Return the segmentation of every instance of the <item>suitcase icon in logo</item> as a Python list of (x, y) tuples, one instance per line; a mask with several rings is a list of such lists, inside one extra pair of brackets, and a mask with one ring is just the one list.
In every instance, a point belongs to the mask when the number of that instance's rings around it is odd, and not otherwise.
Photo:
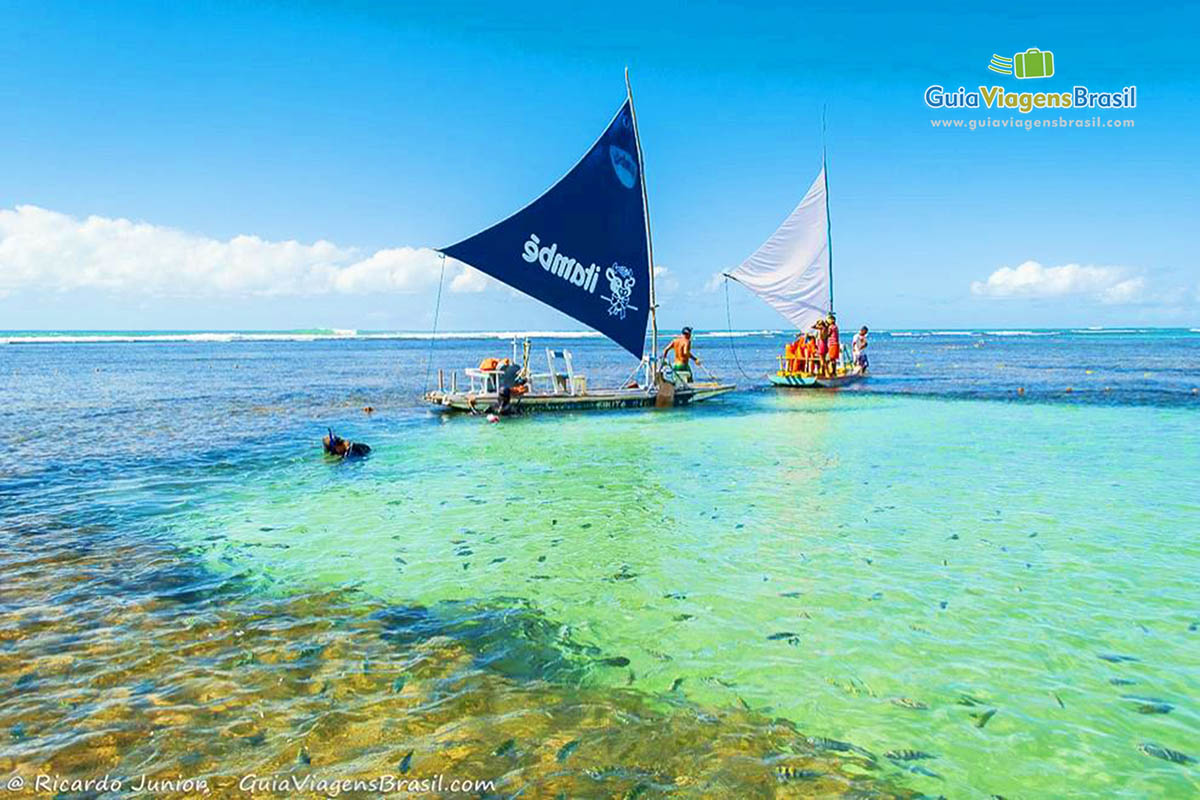
[(1023, 53), (1017, 53), (1014, 57), (1014, 73), (1017, 78), (1022, 79), (1051, 77), (1054, 73), (1054, 64), (1053, 53), (1049, 51), (1041, 51), (1036, 48), (1031, 48)]

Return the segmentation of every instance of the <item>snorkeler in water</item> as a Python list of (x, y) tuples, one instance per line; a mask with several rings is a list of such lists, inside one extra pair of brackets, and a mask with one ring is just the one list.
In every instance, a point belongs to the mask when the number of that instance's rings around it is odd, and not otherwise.
[(322, 441), (324, 452), (328, 455), (343, 459), (352, 459), (365, 457), (371, 452), (371, 448), (363, 443), (347, 441), (333, 432), (331, 428), (327, 428), (328, 434)]

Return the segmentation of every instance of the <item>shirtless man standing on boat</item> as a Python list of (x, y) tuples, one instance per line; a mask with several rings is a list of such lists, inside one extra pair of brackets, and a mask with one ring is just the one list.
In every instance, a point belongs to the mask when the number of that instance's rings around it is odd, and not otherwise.
[(700, 360), (692, 353), (691, 346), (692, 331), (691, 327), (685, 326), (682, 330), (680, 335), (671, 341), (664, 350), (662, 354), (664, 360), (668, 352), (674, 351), (673, 371), (677, 381), (692, 383), (693, 377), (689, 361), (694, 361), (697, 365), (701, 364)]

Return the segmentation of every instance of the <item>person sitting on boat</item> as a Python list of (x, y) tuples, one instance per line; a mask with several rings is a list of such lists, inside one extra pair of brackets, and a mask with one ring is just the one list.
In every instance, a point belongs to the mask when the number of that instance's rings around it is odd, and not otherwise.
[(672, 368), (676, 383), (690, 383), (694, 380), (689, 362), (694, 361), (698, 366), (702, 363), (691, 351), (692, 327), (686, 326), (681, 330), (681, 334), (671, 341), (662, 353), (664, 360), (668, 352), (674, 350), (674, 359)]
[(492, 412), (503, 415), (512, 413), (511, 398), (514, 393), (523, 394), (527, 382), (525, 378), (520, 375), (521, 367), (512, 363), (510, 359), (503, 359), (500, 363), (497, 375), (497, 403)]
[(836, 376), (840, 351), (840, 346), (839, 333), (835, 314), (831, 311), (828, 317), (827, 334), (827, 343), (828, 373), (830, 377)]
[(866, 351), (868, 344), (868, 328), (864, 325), (852, 340), (852, 351), (853, 361), (856, 372), (861, 374), (866, 372), (869, 363)]
[(813, 360), (815, 355), (815, 341), (813, 337), (807, 334), (801, 334), (800, 340), (800, 344), (797, 349), (797, 367), (796, 371), (805, 374), (811, 373)]
[(807, 339), (803, 332), (798, 332), (793, 343), (785, 347), (785, 355), (786, 371), (792, 373), (799, 372), (804, 369), (804, 365), (805, 351)]

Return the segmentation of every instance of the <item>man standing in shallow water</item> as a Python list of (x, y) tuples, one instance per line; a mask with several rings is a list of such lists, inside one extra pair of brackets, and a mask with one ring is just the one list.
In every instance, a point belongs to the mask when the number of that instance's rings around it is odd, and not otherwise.
[(681, 334), (671, 341), (664, 350), (662, 354), (665, 359), (668, 352), (674, 350), (674, 359), (672, 368), (677, 382), (692, 383), (693, 377), (689, 361), (694, 361), (698, 366), (702, 362), (692, 353), (691, 344), (692, 330), (690, 326), (686, 326), (681, 330)]

